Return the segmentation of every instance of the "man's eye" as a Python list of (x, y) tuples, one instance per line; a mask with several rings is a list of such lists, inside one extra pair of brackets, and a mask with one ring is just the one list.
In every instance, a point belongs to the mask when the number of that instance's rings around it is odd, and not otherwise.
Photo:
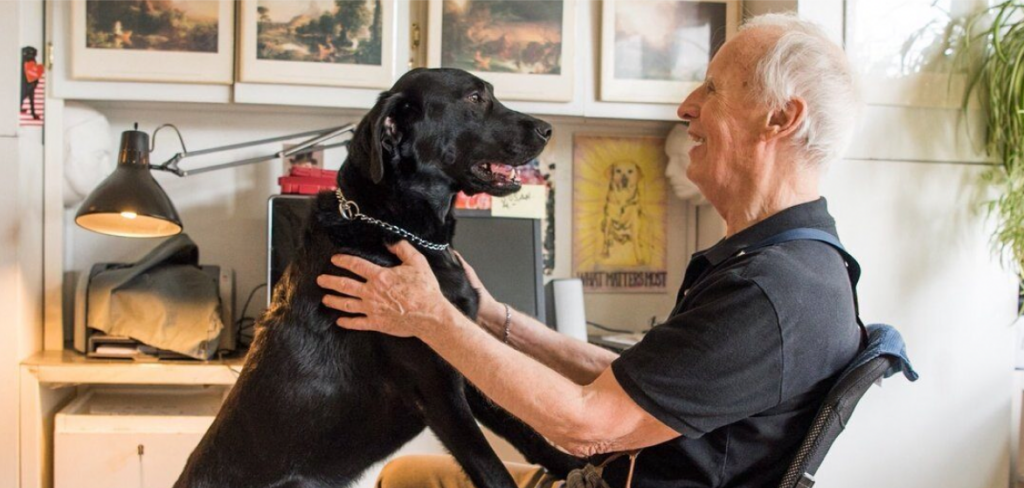
[(482, 97), (478, 94), (480, 93), (473, 93), (467, 97), (467, 100), (473, 103), (477, 103), (477, 104), (482, 102)]
[(713, 83), (709, 82), (706, 84), (707, 90), (710, 93), (714, 93), (716, 90), (715, 86)]

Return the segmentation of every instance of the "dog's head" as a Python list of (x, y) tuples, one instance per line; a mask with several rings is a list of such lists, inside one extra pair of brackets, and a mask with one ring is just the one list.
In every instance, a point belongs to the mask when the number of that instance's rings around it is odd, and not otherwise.
[(375, 182), (408, 180), (406, 184), (443, 182), (449, 190), (474, 194), (483, 192), (498, 196), (511, 194), (520, 188), (516, 167), (526, 164), (541, 153), (551, 136), (551, 125), (533, 117), (508, 109), (495, 98), (490, 84), (464, 71), (455, 69), (415, 69), (402, 76), (389, 91), (382, 93), (376, 104), (359, 125), (350, 146), (354, 161), (364, 161), (364, 172)]
[(609, 190), (621, 191), (632, 194), (637, 190), (639, 183), (643, 176), (639, 165), (631, 161), (619, 161), (610, 165), (607, 170), (607, 174), (609, 181)]
[(36, 60), (35, 59), (38, 53), (36, 48), (30, 46), (22, 47), (22, 61), (24, 62)]

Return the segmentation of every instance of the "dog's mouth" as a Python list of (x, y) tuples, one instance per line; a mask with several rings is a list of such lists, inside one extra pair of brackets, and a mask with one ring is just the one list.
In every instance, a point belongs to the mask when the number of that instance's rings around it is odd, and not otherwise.
[(474, 176), (489, 186), (498, 189), (518, 189), (521, 185), (518, 174), (517, 165), (508, 164), (496, 162), (481, 162), (472, 166), (470, 170)]

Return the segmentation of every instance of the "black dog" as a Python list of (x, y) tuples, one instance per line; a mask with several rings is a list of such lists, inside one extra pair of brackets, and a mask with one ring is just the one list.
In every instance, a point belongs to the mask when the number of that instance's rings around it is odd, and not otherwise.
[[(19, 107), (23, 105), (26, 98), (30, 101), (32, 119), (39, 120), (40, 116), (36, 113), (35, 98), (34, 94), (39, 82), (39, 75), (37, 72), (40, 68), (35, 60), (38, 53), (35, 47), (27, 46), (22, 48), (22, 61), (21, 90), (19, 103)], [(25, 113), (26, 109), (21, 109), (21, 113)]]
[[(275, 289), (274, 302), (262, 318), (244, 369), (212, 426), (191, 456), (176, 487), (346, 487), (375, 462), (382, 460), (429, 426), (479, 488), (514, 488), (513, 480), (486, 441), (473, 416), (517, 447), (529, 461), (543, 465), (561, 478), (582, 463), (551, 446), (534, 431), (487, 400), (421, 341), (341, 329), (334, 324), (340, 314), (321, 305), (324, 292), (314, 280), (322, 272), (355, 276), (330, 264), (331, 254), (350, 253), (390, 267), (399, 262), (384, 246), (401, 237), (369, 222), (342, 218), (335, 193), (320, 194), (307, 224), (302, 249)], [(506, 108), (493, 97), (491, 85), (461, 70), (417, 69), (402, 76), (358, 125), (338, 179), (339, 189), (367, 215), (404, 229), (428, 241), (447, 244), (454, 234), (453, 201), (457, 191), (506, 195), (519, 189), (514, 168), (531, 160), (543, 150), (551, 134), (550, 124)], [(452, 252), (420, 249), (430, 263), (446, 297), (469, 317), (475, 317), (479, 298)]]

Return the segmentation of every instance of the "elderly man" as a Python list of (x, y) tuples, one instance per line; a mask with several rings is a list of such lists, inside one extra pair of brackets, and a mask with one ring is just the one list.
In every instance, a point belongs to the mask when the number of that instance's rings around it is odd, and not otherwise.
[[(794, 241), (762, 247), (761, 242), (791, 228), (814, 228), (836, 235), (835, 225), (819, 192), (819, 179), (826, 163), (839, 157), (849, 137), (857, 106), (851, 71), (840, 48), (814, 26), (790, 16), (773, 15), (755, 18), (718, 52), (710, 64), (705, 82), (677, 109), (695, 142), (688, 174), (726, 222), (726, 239), (691, 258), (672, 316), (649, 332), (644, 340), (618, 357), (599, 348), (562, 337), (534, 320), (495, 301), (466, 266), (481, 295), (479, 324), (471, 322), (444, 299), (424, 258), (406, 241), (391, 248), (404, 264), (386, 269), (350, 256), (335, 256), (333, 262), (366, 278), (367, 282), (321, 275), (320, 285), (348, 296), (326, 295), (326, 305), (367, 316), (339, 320), (339, 326), (421, 339), (495, 401), (562, 448), (581, 456), (643, 449), (635, 461), (631, 485), (636, 488), (696, 486), (776, 487), (831, 382), (859, 351), (861, 336), (856, 323), (851, 287), (842, 258), (832, 247), (817, 241)], [(384, 469), (378, 486), (416, 488), (470, 486), (449, 457), (398, 458)], [(603, 478), (612, 488), (624, 487), (631, 470), (629, 457), (621, 457), (604, 468)], [(552, 483), (539, 467), (512, 466), (511, 470), (521, 486), (546, 486)]]

